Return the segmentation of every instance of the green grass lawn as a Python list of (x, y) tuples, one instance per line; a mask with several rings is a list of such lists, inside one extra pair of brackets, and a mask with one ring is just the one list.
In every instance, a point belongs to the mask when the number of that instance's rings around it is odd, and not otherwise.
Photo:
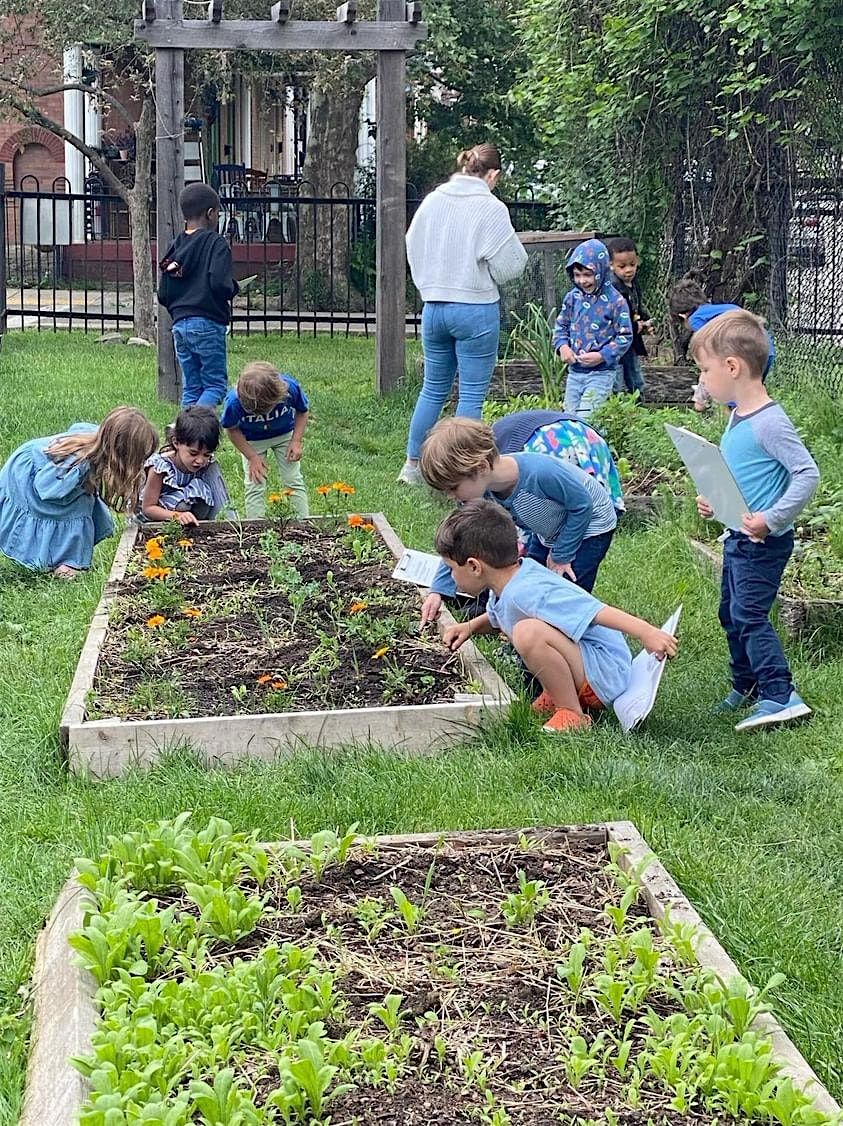
[[(711, 718), (708, 708), (727, 688), (725, 643), (716, 621), (716, 589), (693, 564), (681, 528), (668, 523), (619, 535), (602, 569), (597, 593), (608, 601), (660, 623), (680, 600), (684, 606), (680, 657), (667, 673), (656, 710), (644, 733), (625, 738), (607, 715), (588, 734), (554, 740), (543, 735), (525, 707), (518, 707), (509, 721), (435, 756), (412, 759), (364, 748), (341, 754), (303, 753), (287, 763), (202, 773), (186, 757), (116, 781), (97, 785), (69, 777), (60, 760), (57, 728), (63, 702), (116, 541), (100, 545), (93, 572), (72, 585), (29, 574), (0, 559), (0, 1010), (0, 1125), (17, 1121), (26, 1059), (33, 941), (76, 855), (98, 853), (107, 834), (191, 808), (199, 821), (217, 813), (239, 829), (256, 828), (264, 839), (355, 821), (368, 833), (559, 823), (626, 818), (635, 821), (739, 965), (759, 985), (778, 969), (788, 977), (775, 999), (775, 1011), (834, 1095), (843, 1096), (843, 727), (840, 704), (843, 654), (814, 655), (789, 645), (799, 687), (816, 711), (810, 726), (738, 737), (728, 721)], [(446, 506), (427, 492), (396, 486), (412, 401), (407, 394), (380, 401), (373, 395), (373, 344), (367, 340), (268, 338), (235, 338), (230, 364), (235, 372), (249, 359), (269, 359), (298, 376), (313, 402), (302, 470), (311, 486), (338, 478), (355, 484), (359, 510), (383, 510), (409, 546), (427, 547)], [(155, 399), (155, 359), (148, 350), (103, 346), (81, 336), (25, 334), (7, 336), (0, 357), (4, 401), (0, 427), (0, 458), (28, 437), (58, 432), (75, 420), (96, 420), (119, 402), (135, 403), (163, 425), (174, 413)], [(242, 498), (239, 459), (228, 446), (220, 458), (236, 500)]]

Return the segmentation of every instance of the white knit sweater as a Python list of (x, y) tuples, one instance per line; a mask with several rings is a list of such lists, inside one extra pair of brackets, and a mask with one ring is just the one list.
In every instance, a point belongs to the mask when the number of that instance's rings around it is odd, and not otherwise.
[(492, 194), (484, 180), (475, 176), (455, 174), (451, 179), (426, 196), (417, 210), (406, 236), (407, 255), (413, 280), (424, 301), (459, 302), (473, 304), (493, 303), (499, 299), (498, 284), (521, 275), (527, 261), (527, 254), (514, 232), (506, 205)]

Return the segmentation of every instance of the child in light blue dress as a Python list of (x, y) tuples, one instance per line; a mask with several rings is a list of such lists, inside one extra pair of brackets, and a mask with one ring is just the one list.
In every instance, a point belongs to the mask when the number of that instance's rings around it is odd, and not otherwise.
[(200, 520), (214, 520), (229, 503), (229, 497), (221, 471), (213, 456), (221, 438), (221, 425), (213, 408), (196, 404), (188, 407), (180, 412), (166, 444), (160, 452), (153, 453), (146, 462), (147, 475), (142, 498), (142, 518), (151, 521), (176, 520), (183, 525), (195, 524)]
[(100, 426), (79, 422), (62, 434), (28, 441), (12, 453), (0, 472), (0, 552), (31, 570), (50, 572), (61, 578), (74, 578), (78, 572), (91, 566), (94, 545), (114, 532), (114, 523), (110, 511), (132, 510), (137, 503), (144, 464), (159, 440), (154, 427), (138, 409), (124, 406), (111, 411)]

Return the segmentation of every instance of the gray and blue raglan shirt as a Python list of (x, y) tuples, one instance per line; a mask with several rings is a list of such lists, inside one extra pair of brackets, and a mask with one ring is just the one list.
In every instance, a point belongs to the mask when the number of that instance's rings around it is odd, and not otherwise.
[(762, 515), (772, 535), (780, 535), (792, 528), (794, 519), (807, 505), (817, 488), (820, 477), (818, 468), (784, 409), (777, 402), (770, 402), (752, 413), (742, 416), (733, 411), (720, 442), (720, 449), (752, 513)]

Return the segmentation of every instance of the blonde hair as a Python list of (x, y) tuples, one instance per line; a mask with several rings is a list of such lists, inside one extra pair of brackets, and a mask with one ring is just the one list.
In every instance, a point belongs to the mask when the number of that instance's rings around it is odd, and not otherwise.
[(456, 161), (458, 173), (482, 177), (490, 171), (501, 169), (501, 158), (498, 148), (492, 143), (481, 143), (459, 153)]
[(474, 476), (485, 468), (493, 466), (500, 456), (491, 427), (477, 420), (461, 417), (440, 420), (429, 432), (422, 446), (418, 468), (427, 484), (440, 491), (452, 490), (463, 481)]
[(237, 395), (247, 414), (265, 414), (288, 397), (289, 387), (272, 364), (261, 361), (252, 361), (243, 369), (237, 383)]
[(752, 376), (760, 379), (769, 359), (769, 340), (763, 319), (746, 310), (736, 310), (715, 316), (692, 336), (690, 347), (695, 360), (702, 351), (721, 360), (731, 357), (737, 358), (746, 363)]
[(155, 428), (141, 411), (132, 407), (120, 406), (109, 413), (95, 432), (67, 434), (59, 437), (47, 447), (46, 454), (57, 463), (70, 458), (71, 467), (84, 460), (90, 466), (87, 481), (92, 489), (98, 492), (107, 505), (116, 511), (131, 510), (136, 506), (142, 485), (144, 464), (158, 446), (158, 434)]

